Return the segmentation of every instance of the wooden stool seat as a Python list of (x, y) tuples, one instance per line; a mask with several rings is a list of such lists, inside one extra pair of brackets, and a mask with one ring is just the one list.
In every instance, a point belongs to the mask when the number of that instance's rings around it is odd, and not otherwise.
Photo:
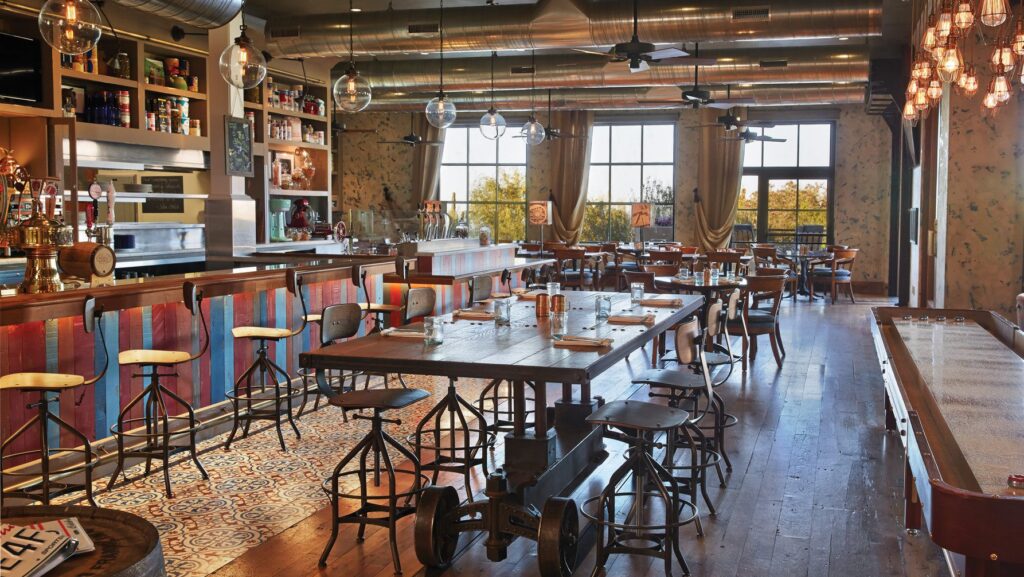
[(258, 327), (236, 327), (232, 329), (232, 336), (235, 338), (241, 338), (265, 340), (278, 340), (290, 337), (293, 334), (291, 329), (284, 328)]
[(0, 378), (0, 391), (5, 389), (32, 391), (59, 391), (84, 385), (86, 379), (79, 375), (26, 372), (5, 375)]
[(374, 390), (351, 391), (329, 398), (329, 404), (345, 409), (364, 409), (386, 410), (403, 408), (430, 396), (429, 392), (418, 389), (372, 389)]
[(118, 358), (119, 365), (171, 365), (183, 363), (190, 360), (191, 356), (189, 352), (164, 350), (127, 350), (119, 353)]
[(689, 418), (688, 412), (680, 409), (658, 404), (639, 401), (613, 401), (604, 405), (587, 417), (587, 422), (596, 425), (612, 426), (618, 428), (651, 431), (660, 431), (673, 430), (683, 425)]
[(322, 320), (322, 314), (316, 313), (311, 313), (304, 316), (305, 321), (308, 323), (320, 323)]

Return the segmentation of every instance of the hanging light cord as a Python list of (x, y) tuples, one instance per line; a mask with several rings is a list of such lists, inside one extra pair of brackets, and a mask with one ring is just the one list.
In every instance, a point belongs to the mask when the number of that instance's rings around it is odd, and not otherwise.
[(99, 0), (94, 2), (99, 12), (107, 23), (107, 25), (115, 39), (118, 53), (123, 53), (121, 41), (116, 29), (112, 24), (109, 18), (106, 14), (103, 8), (104, 1)]
[(491, 64), (491, 108), (495, 108), (495, 77), (494, 72), (497, 53), (496, 51), (492, 51)]
[(350, 59), (350, 68), (354, 68), (355, 65), (354, 60), (354, 44), (353, 23), (354, 19), (353, 14), (353, 1), (349, 0), (350, 9), (349, 12), (349, 37)]
[[(536, 73), (535, 48), (531, 52), (531, 66), (532, 70), (531, 81), (531, 117), (535, 117), (535, 103), (536, 79)], [(533, 119), (535, 122), (535, 118)]]
[(439, 89), (439, 94), (443, 99), (444, 95), (444, 31), (444, 7), (443, 0), (440, 0), (439, 29), (439, 47), (440, 63), (439, 78), (440, 82)]

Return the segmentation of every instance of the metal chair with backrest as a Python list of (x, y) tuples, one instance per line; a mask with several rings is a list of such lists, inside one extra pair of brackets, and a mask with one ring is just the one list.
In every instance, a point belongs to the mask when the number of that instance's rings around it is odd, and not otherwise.
[(852, 286), (852, 280), (853, 266), (860, 249), (838, 249), (833, 252), (832, 258), (821, 262), (819, 266), (812, 267), (810, 277), (810, 293), (813, 300), (815, 286), (824, 283), (830, 287), (832, 305), (835, 304), (839, 287), (845, 287), (852, 303), (856, 303)]
[[(336, 342), (355, 337), (364, 324), (365, 317), (362, 306), (358, 303), (344, 303), (327, 306), (322, 312), (321, 317), (320, 347), (325, 347)], [(357, 377), (365, 375), (366, 381), (363, 388), (369, 388), (370, 373), (351, 371), (347, 374), (340, 370), (340, 374), (336, 376), (329, 374), (328, 379), (333, 394), (338, 394), (355, 389)], [(320, 398), (325, 395), (323, 389), (319, 385), (312, 391), (315, 397), (313, 411), (319, 408)], [(300, 417), (304, 412), (308, 400), (307, 389), (304, 393), (302, 402), (296, 416)], [(350, 386), (346, 388), (345, 383), (350, 378), (352, 382)]]
[[(17, 498), (40, 502), (48, 506), (52, 499), (81, 489), (90, 505), (97, 506), (93, 496), (92, 481), (93, 455), (92, 446), (87, 436), (50, 410), (50, 403), (59, 403), (61, 393), (97, 383), (106, 375), (109, 364), (106, 340), (100, 320), (104, 311), (96, 305), (95, 298), (87, 296), (83, 303), (82, 316), (84, 333), (91, 334), (98, 326), (100, 342), (103, 350), (103, 365), (101, 371), (89, 378), (74, 374), (23, 372), (11, 373), (0, 376), (0, 390), (12, 390), (38, 394), (38, 400), (25, 406), (30, 410), (34, 409), (38, 412), (0, 444), (0, 499)], [(5, 455), (3, 451), (28, 432), (35, 423), (39, 425), (39, 449)], [(59, 440), (61, 430), (82, 443), (81, 448), (50, 447), (50, 423), (56, 424)], [(51, 456), (56, 453), (82, 453), (82, 462), (51, 469)], [(18, 466), (4, 469), (3, 460), (28, 458), (34, 455), (39, 455), (39, 468)], [(6, 477), (16, 480), (23, 477), (29, 479), (8, 489), (3, 486)], [(79, 406), (84, 398), (84, 391), (74, 405)], [(82, 476), (83, 482), (75, 481), (78, 475)]]
[[(378, 303), (371, 301), (366, 280), (368, 274), (367, 267), (363, 266), (357, 266), (353, 268), (352, 280), (356, 286), (356, 297), (358, 301), (358, 291), (362, 289), (365, 300), (358, 302), (364, 317), (372, 316), (374, 320), (373, 332), (379, 332), (383, 324), (383, 317), (388, 314), (392, 314), (401, 310), (401, 306), (392, 304)], [(405, 273), (405, 262), (403, 257), (396, 258), (396, 273)]]
[(493, 287), (493, 278), (489, 275), (477, 275), (472, 278), (469, 283), (470, 295), (469, 304), (474, 304), (491, 298)]
[[(145, 475), (149, 475), (152, 459), (162, 459), (166, 496), (172, 498), (169, 469), (172, 453), (187, 449), (203, 479), (210, 478), (197, 456), (196, 434), (201, 425), (191, 404), (161, 382), (161, 378), (178, 376), (175, 372), (160, 373), (164, 370), (194, 361), (203, 356), (208, 348), (210, 339), (208, 326), (201, 305), (202, 293), (193, 282), (184, 282), (183, 287), (183, 303), (193, 317), (200, 317), (204, 335), (202, 348), (195, 354), (183, 351), (141, 349), (121, 351), (117, 358), (120, 366), (137, 366), (139, 373), (133, 376), (151, 379), (138, 394), (123, 407), (110, 431), (117, 441), (117, 463), (108, 485), (108, 490), (114, 487), (118, 474), (124, 473), (126, 457), (145, 457)], [(173, 400), (187, 412), (184, 416), (170, 414), (167, 399)], [(130, 418), (131, 409), (144, 402), (141, 418)], [(141, 440), (141, 446), (126, 447), (126, 440)], [(129, 429), (134, 423), (145, 427), (144, 432), (134, 432)], [(186, 422), (184, 427), (174, 428), (171, 423)], [(185, 446), (172, 443), (186, 437)]]

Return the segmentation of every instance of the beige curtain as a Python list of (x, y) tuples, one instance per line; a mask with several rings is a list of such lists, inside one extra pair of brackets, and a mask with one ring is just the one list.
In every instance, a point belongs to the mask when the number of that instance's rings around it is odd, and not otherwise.
[[(428, 200), (436, 200), (443, 146), (434, 146), (418, 145), (413, 148), (412, 198), (420, 204)], [(445, 134), (445, 130), (434, 127), (427, 122), (425, 113), (415, 114), (414, 127), (415, 133), (422, 137), (424, 141), (443, 141)]]
[[(721, 137), (726, 133), (715, 123), (721, 111), (714, 109), (703, 109), (700, 116), (702, 125), (716, 125), (701, 129), (698, 166), (698, 187), (696, 199), (697, 239), (704, 250), (724, 248), (728, 246), (736, 216), (742, 172), (743, 142), (738, 140), (725, 140)], [(746, 118), (745, 109), (736, 113), (742, 118)]]
[(563, 137), (540, 145), (541, 149), (547, 148), (549, 153), (550, 169), (553, 175), (552, 179), (553, 223), (552, 228), (555, 238), (570, 244), (576, 243), (580, 236), (587, 198), (588, 175), (590, 155), (589, 141), (593, 126), (593, 111), (574, 110), (554, 112), (548, 124), (559, 129)]

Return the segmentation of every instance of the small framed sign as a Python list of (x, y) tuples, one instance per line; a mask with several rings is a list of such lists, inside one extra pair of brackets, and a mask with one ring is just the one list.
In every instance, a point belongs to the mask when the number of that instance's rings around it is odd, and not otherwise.
[(251, 125), (248, 120), (231, 116), (225, 116), (225, 134), (226, 174), (232, 176), (252, 177), (254, 173), (253, 148), (253, 136), (251, 132)]
[(528, 205), (528, 219), (530, 224), (535, 225), (552, 225), (552, 205), (551, 201), (530, 201)]
[(631, 209), (631, 226), (635, 228), (646, 228), (652, 226), (651, 204), (645, 203), (633, 203)]

